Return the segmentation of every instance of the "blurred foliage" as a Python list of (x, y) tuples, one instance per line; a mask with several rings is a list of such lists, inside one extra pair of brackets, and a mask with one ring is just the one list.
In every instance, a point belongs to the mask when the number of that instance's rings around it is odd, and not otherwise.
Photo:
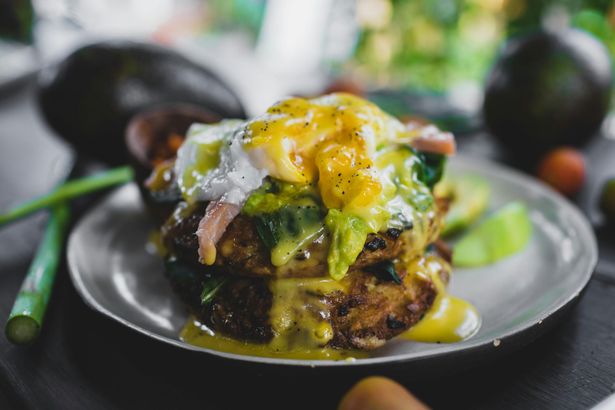
[(211, 26), (209, 30), (221, 32), (235, 30), (239, 28), (248, 33), (252, 40), (256, 38), (263, 20), (266, 4), (266, 0), (209, 0), (208, 4), (214, 12), (215, 17), (211, 22)]
[(571, 25), (588, 31), (603, 41), (613, 54), (615, 50), (614, 34), (615, 14), (612, 0), (375, 0), (357, 0), (357, 16), (362, 32), (353, 64), (354, 71), (358, 76), (376, 84), (442, 91), (453, 85), (466, 81), (479, 82), (483, 79), (501, 42), (508, 37), (541, 27), (550, 17), (562, 19)]
[[(578, 12), (573, 15), (572, 21), (572, 25), (585, 30), (591, 33), (602, 41), (608, 48), (612, 56), (615, 55), (614, 27), (615, 21), (615, 8), (609, 5), (610, 9), (602, 9), (588, 7), (580, 9)], [(604, 1), (594, 1), (597, 3), (607, 3)]]
[(17, 41), (30, 43), (32, 40), (32, 34), (34, 18), (34, 13), (32, 5), (29, 0), (0, 0), (0, 38), (8, 39)]

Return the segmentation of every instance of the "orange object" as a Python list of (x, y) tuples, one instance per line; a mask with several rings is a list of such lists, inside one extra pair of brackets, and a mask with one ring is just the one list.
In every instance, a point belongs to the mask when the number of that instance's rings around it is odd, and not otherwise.
[(326, 88), (322, 94), (328, 94), (338, 92), (343, 92), (355, 95), (360, 97), (364, 96), (364, 89), (362, 85), (357, 81), (353, 79), (349, 78), (339, 78), (332, 81)]
[(429, 408), (417, 399), (402, 386), (391, 379), (375, 376), (363, 379), (351, 388), (341, 401), (337, 410), (372, 410), (383, 409), (392, 410), (426, 410)]
[(175, 155), (182, 144), (185, 138), (183, 136), (176, 133), (172, 133), (169, 138), (167, 144), (172, 152), (173, 152)]
[(456, 145), (454, 137), (451, 133), (446, 132), (442, 132), (433, 127), (425, 128), (426, 131), (412, 140), (410, 145), (421, 152), (427, 152), (450, 156), (454, 155), (456, 151)]
[(558, 191), (565, 195), (573, 195), (579, 191), (583, 184), (585, 179), (585, 161), (583, 155), (576, 149), (566, 147), (562, 147), (549, 152), (542, 160), (538, 169), (538, 177)]

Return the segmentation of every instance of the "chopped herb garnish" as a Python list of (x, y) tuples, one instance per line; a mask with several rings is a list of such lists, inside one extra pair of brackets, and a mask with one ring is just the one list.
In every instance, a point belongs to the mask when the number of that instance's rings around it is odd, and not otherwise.
[(394, 263), (391, 261), (384, 261), (371, 266), (364, 269), (370, 272), (376, 274), (380, 279), (389, 281), (391, 280), (398, 284), (402, 283), (401, 279), (397, 273), (395, 267)]
[(205, 306), (212, 302), (213, 299), (222, 286), (227, 282), (228, 278), (227, 276), (212, 276), (206, 280), (203, 284), (203, 288), (201, 294), (201, 305)]
[(429, 187), (431, 189), (438, 182), (439, 182), (443, 175), (447, 157), (440, 154), (421, 152), (417, 152), (417, 156), (420, 160), (417, 172), (419, 180)]
[(257, 232), (259, 236), (267, 248), (270, 249), (274, 248), (277, 243), (279, 242), (280, 236), (278, 225), (275, 218), (272, 214), (262, 214), (254, 217), (254, 221)]

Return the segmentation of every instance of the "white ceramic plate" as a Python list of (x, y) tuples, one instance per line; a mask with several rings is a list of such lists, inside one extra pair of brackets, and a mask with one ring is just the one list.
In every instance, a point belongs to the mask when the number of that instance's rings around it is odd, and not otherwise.
[(532, 240), (526, 250), (496, 264), (477, 269), (455, 269), (450, 285), (450, 292), (472, 302), (481, 314), (483, 322), (480, 331), (468, 341), (452, 344), (426, 344), (400, 340), (391, 341), (385, 347), (374, 352), (371, 357), (353, 362), (311, 361), (244, 356), (210, 350), (187, 344), (178, 339), (178, 335), (187, 318), (187, 312), (172, 292), (164, 277), (161, 258), (146, 249), (147, 238), (153, 228), (142, 206), (137, 188), (134, 184), (122, 187), (111, 194), (83, 218), (71, 234), (68, 247), (68, 260), (73, 283), (85, 302), (94, 309), (145, 335), (176, 346), (233, 360), (279, 365), (322, 367), (416, 364), (417, 368), (473, 362), (498, 355), (529, 343), (561, 317), (563, 312), (577, 300), (590, 278), (597, 261), (597, 249), (595, 237), (587, 221), (573, 205), (538, 181), (498, 165), (469, 158), (457, 157), (449, 165), (451, 173), (480, 174), (490, 182), (492, 189), (491, 208), (495, 209), (513, 200), (521, 200), (528, 205), (534, 229)]

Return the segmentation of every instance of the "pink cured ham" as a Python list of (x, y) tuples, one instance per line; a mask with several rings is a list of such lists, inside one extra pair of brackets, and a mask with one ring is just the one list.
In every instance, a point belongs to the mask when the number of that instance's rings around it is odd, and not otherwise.
[(202, 264), (211, 265), (215, 262), (216, 256), (216, 245), (233, 219), (238, 215), (241, 209), (240, 205), (233, 204), (219, 201), (213, 201), (208, 204), (205, 214), (199, 223), (196, 233), (199, 244), (199, 257)]
[[(456, 146), (454, 137), (451, 133), (442, 131), (432, 125), (421, 128), (420, 133), (411, 140), (410, 144), (419, 151), (440, 154), (448, 156), (456, 154)], [(411, 123), (406, 126), (411, 130), (415, 129), (416, 125)]]

